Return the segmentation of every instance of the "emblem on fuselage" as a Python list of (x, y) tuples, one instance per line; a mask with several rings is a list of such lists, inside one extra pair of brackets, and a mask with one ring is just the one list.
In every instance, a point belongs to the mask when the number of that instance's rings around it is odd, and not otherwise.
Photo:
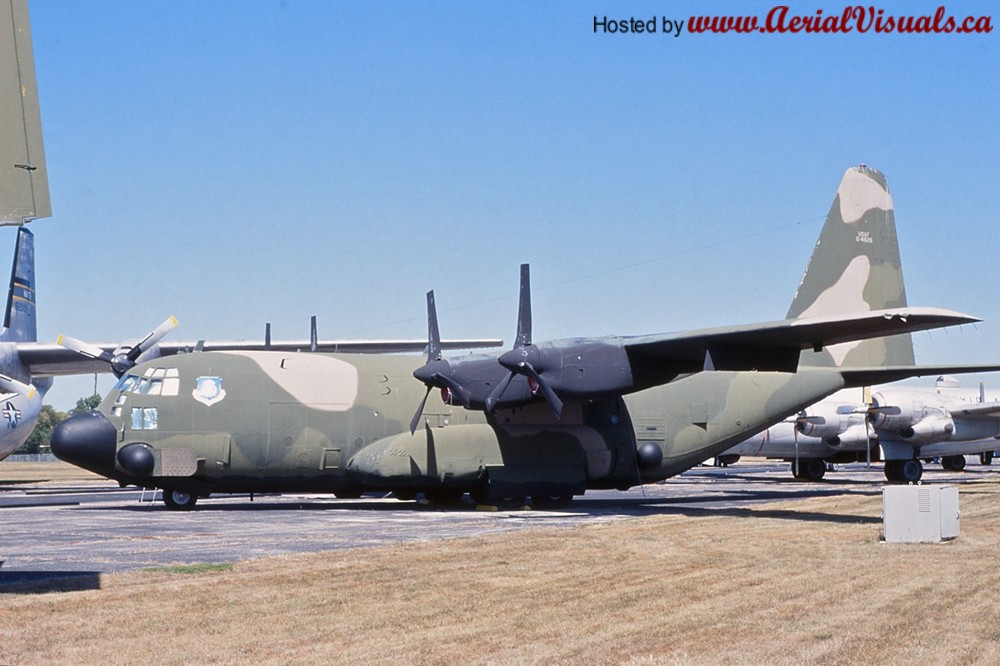
[(226, 396), (226, 392), (222, 387), (222, 377), (209, 377), (203, 376), (197, 378), (195, 389), (191, 392), (194, 399), (203, 404), (210, 406), (223, 400)]
[(8, 401), (5, 406), (2, 412), (2, 416), (7, 420), (8, 428), (12, 429), (16, 428), (21, 416), (21, 411), (16, 408), (12, 402)]

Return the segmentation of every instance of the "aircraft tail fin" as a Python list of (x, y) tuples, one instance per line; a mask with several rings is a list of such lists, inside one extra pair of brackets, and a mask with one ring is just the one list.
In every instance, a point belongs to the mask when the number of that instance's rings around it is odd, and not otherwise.
[(4, 128), (0, 135), (0, 224), (20, 224), (27, 220), (51, 216), (49, 193), (33, 54), (27, 0), (0, 0), (0, 128)]
[[(863, 164), (846, 170), (787, 316), (791, 318), (852, 313), (903, 307), (907, 305), (891, 196), (883, 173)], [(800, 365), (837, 367), (914, 365), (914, 355), (910, 333), (883, 338), (832, 345), (818, 352), (805, 350), (800, 357)]]
[(35, 289), (34, 241), (32, 232), (25, 227), (18, 228), (17, 242), (11, 276), (4, 320), (4, 329), (0, 337), (0, 341), (9, 342), (33, 342), (37, 340)]

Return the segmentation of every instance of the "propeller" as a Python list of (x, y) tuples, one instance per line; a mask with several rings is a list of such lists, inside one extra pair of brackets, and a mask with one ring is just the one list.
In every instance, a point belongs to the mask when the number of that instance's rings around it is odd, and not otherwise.
[(498, 362), (510, 372), (490, 393), (485, 400), (487, 414), (492, 412), (515, 376), (520, 374), (527, 377), (533, 393), (540, 390), (557, 417), (561, 416), (563, 403), (537, 370), (541, 356), (539, 349), (532, 344), (531, 337), (532, 322), (531, 317), (530, 286), (529, 264), (522, 264), (520, 276), (520, 292), (517, 331), (514, 348), (498, 356)]
[(442, 351), (433, 289), (427, 293), (428, 331), (428, 358), (425, 364), (414, 371), (413, 376), (426, 385), (427, 390), (416, 411), (410, 423), (410, 433), (414, 434), (429, 395), (433, 387), (441, 388), (443, 399), (449, 404), (455, 397), (468, 409), (471, 398), (469, 391), (451, 377), (451, 368), (447, 361), (442, 359)]
[(109, 351), (98, 346), (61, 334), (57, 339), (57, 344), (77, 352), (87, 357), (108, 362), (115, 376), (120, 377), (135, 365), (138, 359), (142, 354), (155, 346), (167, 333), (178, 325), (176, 317), (170, 316), (163, 322), (136, 344), (130, 347), (122, 345), (113, 351)]

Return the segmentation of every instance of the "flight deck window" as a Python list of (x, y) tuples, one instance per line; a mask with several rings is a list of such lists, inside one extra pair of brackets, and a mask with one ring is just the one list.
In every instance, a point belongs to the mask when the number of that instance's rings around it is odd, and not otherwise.
[(119, 391), (142, 395), (150, 395), (175, 396), (179, 394), (180, 383), (178, 370), (174, 368), (147, 368), (142, 377), (135, 375), (128, 375), (120, 380), (116, 386)]
[(119, 383), (119, 389), (126, 392), (130, 392), (133, 391), (139, 380), (139, 377), (135, 375), (126, 375)]

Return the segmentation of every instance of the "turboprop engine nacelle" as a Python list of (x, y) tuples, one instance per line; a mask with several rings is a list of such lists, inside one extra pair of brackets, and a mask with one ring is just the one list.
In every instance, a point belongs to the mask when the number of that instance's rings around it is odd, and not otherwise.
[(872, 395), (872, 406), (871, 413), (873, 426), (878, 429), (892, 431), (904, 431), (925, 418), (925, 409), (922, 401), (880, 392)]
[(838, 435), (826, 438), (824, 441), (828, 446), (848, 450), (858, 449), (867, 446), (869, 440), (869, 436), (867, 426), (863, 423), (854, 423)]
[(820, 404), (809, 408), (803, 412), (804, 416), (799, 418), (796, 426), (802, 434), (823, 439), (829, 444), (835, 446), (839, 444), (832, 441), (842, 435), (854, 425), (853, 421), (861, 421), (853, 405), (831, 405)]
[(936, 416), (921, 420), (911, 426), (901, 429), (898, 434), (904, 439), (909, 441), (928, 442), (935, 442), (950, 439), (955, 429), (954, 421), (949, 417), (942, 417)]

